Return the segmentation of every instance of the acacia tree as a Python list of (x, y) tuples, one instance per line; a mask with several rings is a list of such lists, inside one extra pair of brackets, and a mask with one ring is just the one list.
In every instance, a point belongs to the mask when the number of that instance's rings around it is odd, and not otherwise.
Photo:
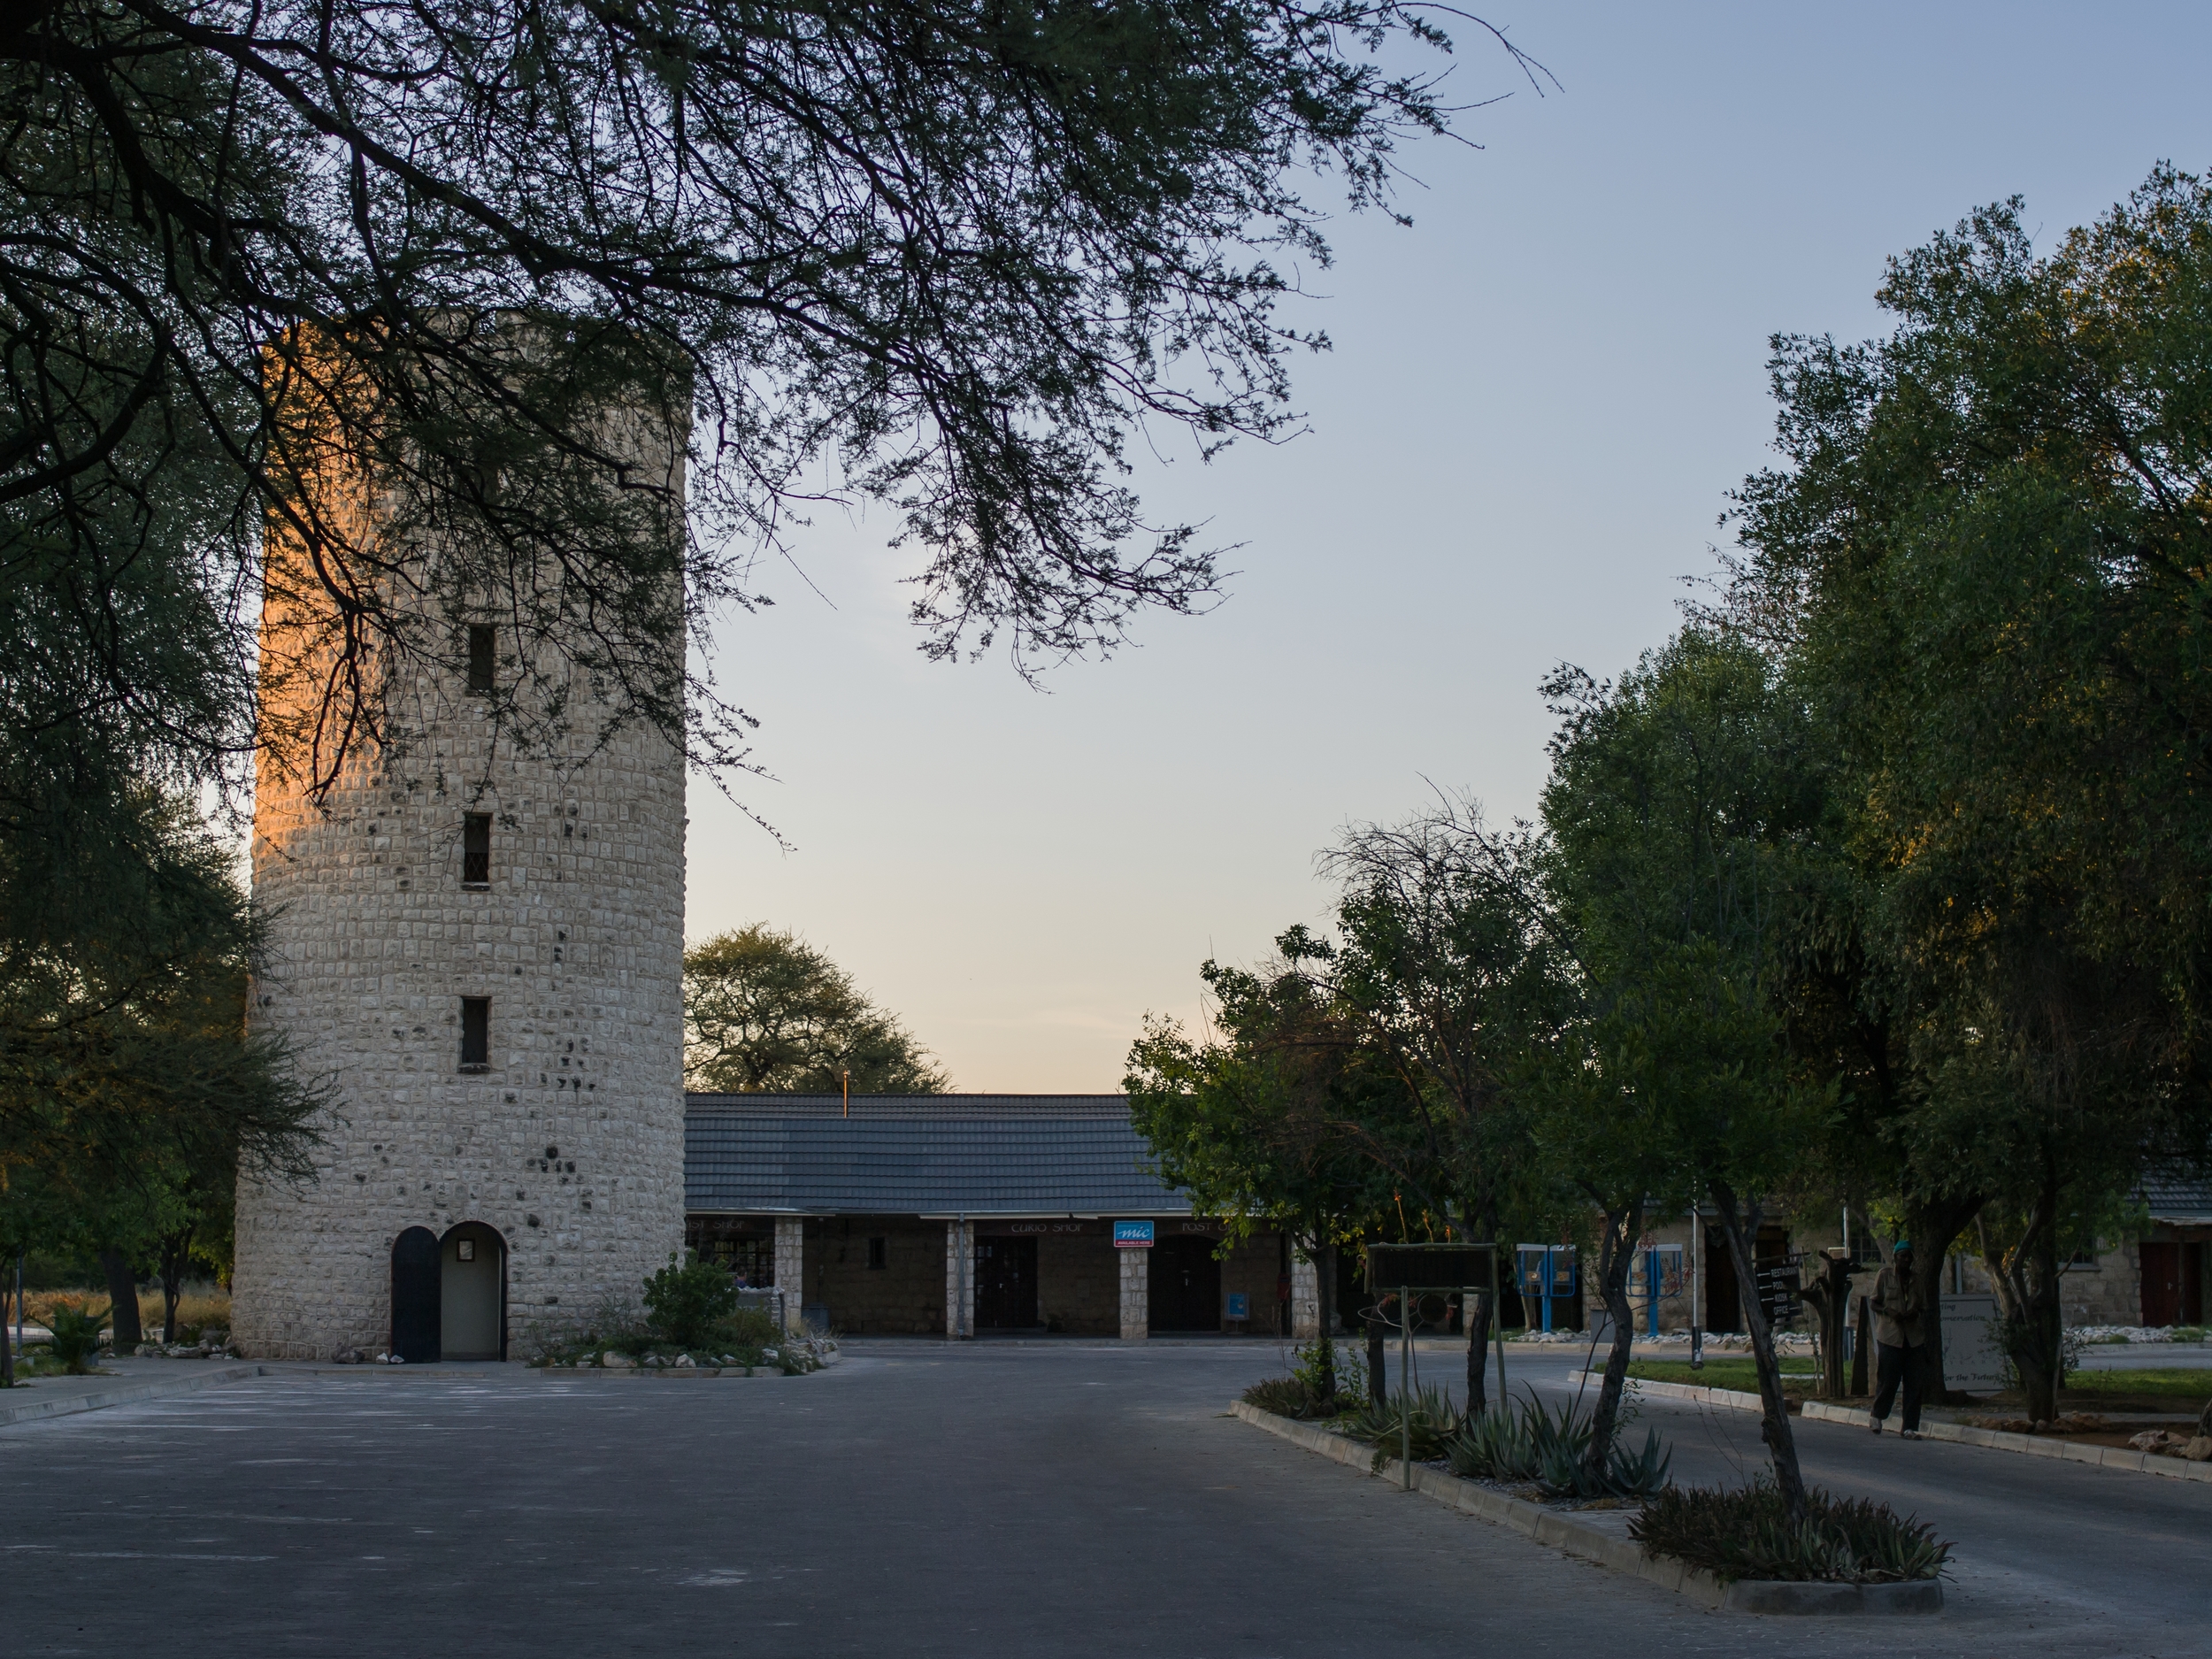
[[(326, 783), (357, 743), (386, 733), (381, 692), (412, 664), (454, 665), (459, 618), (502, 621), (522, 672), (592, 684), (618, 719), (646, 719), (710, 764), (741, 759), (745, 717), (667, 657), (671, 627), (726, 603), (758, 603), (749, 560), (821, 498), (881, 500), (920, 548), (912, 612), (937, 656), (1002, 644), (1025, 668), (1115, 644), (1140, 607), (1193, 608), (1213, 589), (1214, 565), (1189, 526), (1149, 526), (1121, 480), (1125, 440), (1139, 425), (1187, 427), (1202, 448), (1285, 427), (1287, 354), (1313, 343), (1275, 317), (1290, 260), (1324, 262), (1323, 209), (1299, 192), (1333, 173), (1356, 208), (1386, 200), (1401, 142), (1448, 127), (1431, 77), (1386, 67), (1400, 43), (1446, 48), (1426, 10), (1394, 0), (1258, 0), (1009, 10), (964, 0), (864, 0), (764, 9), (728, 0), (499, 0), (463, 7), (295, 0), (29, 0), (0, 19), (9, 117), (0, 149), (0, 506), (96, 593), (150, 536), (173, 470), (211, 460), (198, 583), (234, 670), (249, 662), (252, 617), (270, 601), (327, 618), (311, 650), (271, 664), (290, 719), (278, 758)], [(643, 404), (695, 419), (687, 469), (641, 467), (603, 411)], [(520, 741), (578, 715), (501, 686), (491, 707)], [(93, 657), (100, 695), (143, 710), (153, 699), (130, 657)], [(239, 720), (176, 732), (196, 753), (244, 753), (256, 734)], [(257, 556), (265, 522), (305, 551), (266, 595)], [(377, 493), (371, 514), (326, 488), (334, 472)]]
[(737, 1093), (772, 1092), (836, 1093), (846, 1087), (869, 1094), (941, 1094), (949, 1085), (947, 1076), (896, 1017), (877, 1007), (826, 955), (791, 933), (757, 924), (714, 936), (685, 952), (687, 1082), (696, 1089)]
[(1554, 767), (1542, 795), (1552, 902), (1572, 941), (1582, 1010), (1548, 1066), (1551, 1096), (1545, 1119), (1550, 1149), (1606, 1216), (1605, 1288), (1617, 1324), (1599, 1408), (1606, 1444), (1594, 1434), (1593, 1472), (1601, 1468), (1629, 1355), (1624, 1263), (1648, 1198), (1670, 1206), (1701, 1191), (1719, 1220), (1738, 1278), (1763, 1398), (1763, 1428), (1779, 1489), (1793, 1519), (1804, 1517), (1805, 1497), (1753, 1248), (1763, 1211), (1801, 1176), (1805, 1142), (1823, 1127), (1829, 1094), (1794, 1075), (1767, 975), (1793, 856), (1816, 817), (1819, 788), (1806, 763), (1804, 723), (1779, 686), (1777, 665), (1740, 639), (1689, 629), (1613, 685), (1563, 670), (1546, 687), (1563, 721), (1551, 745)]
[[(1435, 1217), (1471, 1239), (1502, 1241), (1510, 1225), (1537, 1225), (1550, 1218), (1550, 1194), (1534, 1179), (1526, 1102), (1514, 1086), (1515, 1070), (1558, 1017), (1555, 952), (1543, 918), (1526, 834), (1490, 833), (1471, 801), (1451, 798), (1395, 826), (1367, 826), (1350, 832), (1318, 862), (1340, 885), (1334, 941), (1294, 927), (1279, 942), (1287, 960), (1308, 978), (1379, 1073), (1396, 1086), (1369, 1092), (1366, 1114), (1348, 1126), (1355, 1143)], [(1466, 1376), (1470, 1411), (1481, 1411), (1486, 1400), (1485, 1349), (1495, 1315), (1492, 1288), (1478, 1287), (1468, 1303)]]
[(1317, 1361), (1321, 1403), (1334, 1400), (1337, 1249), (1374, 1227), (1389, 1196), (1380, 1167), (1353, 1142), (1347, 1128), (1363, 1117), (1358, 1100), (1377, 1084), (1357, 1047), (1300, 974), (1281, 970), (1260, 974), (1208, 962), (1201, 971), (1216, 1000), (1215, 1037), (1194, 1042), (1173, 1021), (1148, 1018), (1144, 1033), (1131, 1048), (1125, 1082), (1134, 1129), (1147, 1141), (1164, 1179), (1190, 1194), (1194, 1209), (1223, 1218), (1229, 1236), (1246, 1236), (1265, 1220), (1282, 1226), (1316, 1270), (1318, 1306)]

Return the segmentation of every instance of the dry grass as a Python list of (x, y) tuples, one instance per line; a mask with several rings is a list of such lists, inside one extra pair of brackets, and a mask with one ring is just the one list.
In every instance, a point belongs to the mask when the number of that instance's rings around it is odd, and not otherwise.
[[(180, 1335), (208, 1328), (228, 1330), (231, 1316), (231, 1301), (228, 1292), (212, 1285), (202, 1284), (189, 1286), (180, 1298), (178, 1314)], [(43, 1325), (56, 1307), (108, 1307), (109, 1298), (104, 1290), (74, 1289), (27, 1292), (24, 1300), (26, 1322)], [(157, 1336), (163, 1325), (163, 1298), (158, 1289), (139, 1294), (142, 1328), (150, 1340)]]

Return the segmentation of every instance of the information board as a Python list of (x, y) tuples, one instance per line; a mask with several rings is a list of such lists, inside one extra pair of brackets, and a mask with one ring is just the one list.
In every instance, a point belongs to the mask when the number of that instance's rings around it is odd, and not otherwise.
[(1417, 1291), (1444, 1291), (1489, 1287), (1493, 1281), (1494, 1246), (1489, 1244), (1371, 1244), (1366, 1247), (1366, 1286), (1371, 1292), (1405, 1288)]

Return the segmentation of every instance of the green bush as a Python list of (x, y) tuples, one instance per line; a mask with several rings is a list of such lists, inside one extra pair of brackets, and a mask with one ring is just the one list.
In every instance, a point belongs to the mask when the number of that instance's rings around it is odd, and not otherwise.
[(1787, 1519), (1780, 1493), (1770, 1479), (1763, 1479), (1749, 1486), (1730, 1489), (1668, 1488), (1651, 1498), (1630, 1525), (1630, 1534), (1652, 1554), (1670, 1555), (1732, 1583), (1737, 1579), (1880, 1583), (1935, 1578), (1945, 1569), (1952, 1546), (1936, 1539), (1931, 1525), (1897, 1516), (1886, 1504), (1834, 1498), (1818, 1489), (1809, 1494), (1808, 1519), (1794, 1526)]
[(1645, 1497), (1663, 1488), (1668, 1480), (1671, 1453), (1664, 1451), (1655, 1429), (1648, 1429), (1640, 1452), (1632, 1452), (1617, 1431), (1602, 1477), (1592, 1481), (1582, 1468), (1591, 1442), (1594, 1412), (1578, 1411), (1572, 1401), (1563, 1401), (1554, 1412), (1531, 1394), (1521, 1402), (1502, 1402), (1498, 1407), (1466, 1423), (1444, 1452), (1448, 1468), (1462, 1476), (1536, 1483), (1548, 1497)]
[(739, 1286), (733, 1274), (714, 1263), (700, 1261), (688, 1250), (680, 1263), (672, 1253), (668, 1265), (644, 1281), (643, 1294), (647, 1325), (654, 1336), (683, 1348), (701, 1344), (737, 1309)]
[(104, 1308), (96, 1313), (74, 1307), (58, 1307), (49, 1316), (49, 1327), (52, 1333), (51, 1351), (73, 1376), (88, 1374), (91, 1362), (97, 1355), (100, 1333), (108, 1323), (109, 1310)]

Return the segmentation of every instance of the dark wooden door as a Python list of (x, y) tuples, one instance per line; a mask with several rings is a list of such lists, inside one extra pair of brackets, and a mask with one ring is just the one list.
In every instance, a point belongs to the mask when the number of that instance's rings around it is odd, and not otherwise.
[(1148, 1279), (1149, 1328), (1156, 1332), (1217, 1332), (1223, 1327), (1219, 1262), (1214, 1256), (1215, 1241), (1210, 1238), (1186, 1236), (1163, 1239), (1151, 1249)]
[(439, 1240), (428, 1229), (418, 1226), (405, 1229), (393, 1243), (391, 1272), (391, 1351), (408, 1363), (436, 1363), (441, 1359), (442, 1276)]
[(2183, 1247), (2174, 1242), (2146, 1242), (2140, 1245), (2142, 1322), (2147, 1326), (2166, 1326), (2183, 1322)]
[(1724, 1231), (1717, 1226), (1707, 1227), (1703, 1241), (1705, 1274), (1704, 1328), (1714, 1333), (1736, 1333), (1744, 1329), (1738, 1280)]
[(1037, 1239), (983, 1237), (976, 1240), (975, 1324), (978, 1330), (1034, 1329), (1038, 1325)]

